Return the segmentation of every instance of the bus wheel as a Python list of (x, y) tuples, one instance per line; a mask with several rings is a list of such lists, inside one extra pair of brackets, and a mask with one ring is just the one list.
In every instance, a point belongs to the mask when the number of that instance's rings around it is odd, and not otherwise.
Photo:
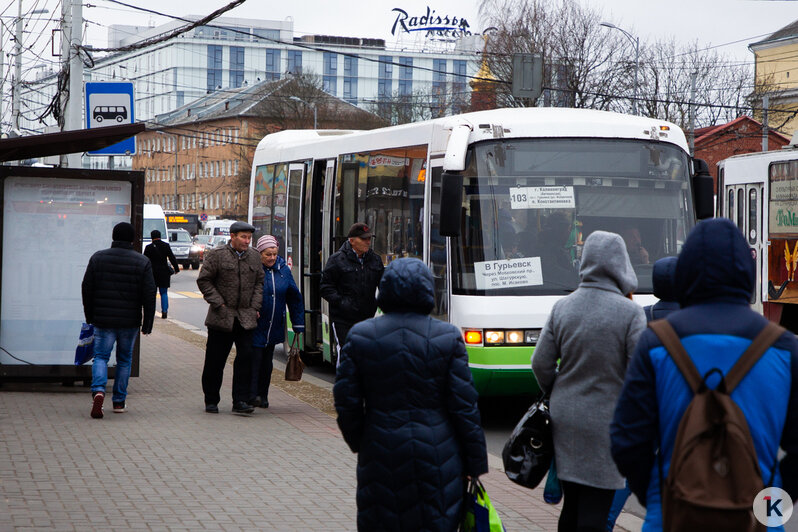
[(120, 123), (123, 121), (123, 117), (121, 115), (116, 117), (116, 121)]
[(103, 121), (103, 117), (101, 115), (97, 115), (96, 117), (95, 115), (95, 120), (99, 123), (101, 123)]

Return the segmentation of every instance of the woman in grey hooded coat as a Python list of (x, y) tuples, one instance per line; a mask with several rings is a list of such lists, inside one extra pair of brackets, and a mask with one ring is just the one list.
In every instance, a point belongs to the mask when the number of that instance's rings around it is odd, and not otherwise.
[(611, 458), (609, 428), (615, 405), (620, 394), (628, 361), (646, 324), (643, 309), (628, 298), (637, 287), (637, 279), (630, 262), (623, 239), (617, 234), (596, 230), (586, 240), (582, 252), (580, 270), (580, 283), (576, 291), (555, 304), (540, 337), (532, 359), (532, 369), (542, 390), (551, 394), (550, 399), (556, 467), (563, 486), (564, 500), (558, 526), (560, 532), (574, 530), (604, 530), (615, 490), (624, 488), (624, 481)]

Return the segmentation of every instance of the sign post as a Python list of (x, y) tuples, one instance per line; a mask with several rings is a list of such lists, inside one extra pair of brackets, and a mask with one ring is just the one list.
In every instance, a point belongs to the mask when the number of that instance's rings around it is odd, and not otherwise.
[[(87, 129), (98, 128), (135, 122), (133, 82), (85, 82), (85, 93), (86, 125)], [(136, 151), (135, 136), (99, 150), (88, 152), (89, 155), (103, 156), (126, 155), (134, 155)]]

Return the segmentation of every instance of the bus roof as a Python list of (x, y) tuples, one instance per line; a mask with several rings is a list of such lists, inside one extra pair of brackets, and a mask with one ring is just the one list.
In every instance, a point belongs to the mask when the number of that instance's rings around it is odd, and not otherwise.
[(341, 153), (390, 147), (410, 146), (430, 143), (430, 151), (434, 153), (446, 151), (447, 130), (456, 125), (468, 125), (472, 131), (469, 142), (475, 142), (497, 138), (617, 138), (647, 140), (658, 140), (675, 144), (686, 152), (688, 148), (684, 132), (675, 124), (657, 119), (597, 110), (546, 107), (542, 108), (511, 108), (482, 111), (366, 131), (332, 130), (328, 131), (288, 130), (268, 135), (260, 141), (255, 156), (255, 165), (303, 160), (313, 157), (334, 157)]
[(762, 182), (766, 181), (768, 176), (768, 169), (771, 163), (786, 160), (798, 160), (798, 149), (792, 148), (786, 148), (784, 149), (735, 155), (719, 162), (718, 167), (724, 169), (724, 184), (732, 184)]

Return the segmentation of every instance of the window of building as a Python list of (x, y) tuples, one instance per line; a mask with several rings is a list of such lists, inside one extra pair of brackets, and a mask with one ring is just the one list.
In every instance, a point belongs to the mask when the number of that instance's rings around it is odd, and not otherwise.
[(281, 50), (277, 49), (266, 49), (266, 70), (265, 81), (275, 81), (280, 79), (281, 75)]
[(229, 82), (230, 87), (237, 88), (242, 86), (244, 79), (244, 69), (245, 49), (241, 46), (230, 46), (230, 53)]
[(358, 57), (344, 56), (343, 98), (348, 102), (355, 105), (357, 104), (358, 90)]
[(392, 94), (393, 58), (390, 56), (379, 56), (379, 60), (378, 93), (378, 99), (383, 100), (389, 99)]
[(412, 94), (413, 62), (413, 58), (409, 57), (400, 57), (399, 60), (400, 65), (399, 74), (398, 91), (400, 96), (408, 96)]
[(433, 59), (432, 103), (432, 114), (436, 117), (445, 115), (446, 101), (447, 69), (447, 60), (443, 59)]
[(464, 60), (453, 60), (452, 102), (452, 110), (455, 114), (463, 112), (467, 109), (467, 103), (468, 93), (466, 84), (467, 82), (467, 62)]
[(222, 85), (222, 67), (223, 47), (219, 45), (208, 45), (207, 62), (207, 90), (212, 92)]
[(302, 51), (296, 50), (287, 50), (287, 72), (297, 75), (302, 73)]
[(331, 52), (323, 52), (323, 90), (329, 94), (336, 95), (337, 79), (337, 72), (338, 54)]

